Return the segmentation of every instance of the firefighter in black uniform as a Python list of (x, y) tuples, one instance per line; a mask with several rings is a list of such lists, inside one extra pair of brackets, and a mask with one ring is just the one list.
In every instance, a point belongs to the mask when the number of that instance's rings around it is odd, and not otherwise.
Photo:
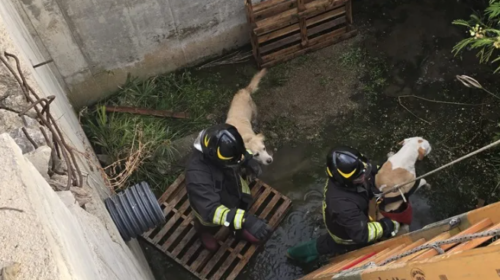
[(381, 238), (394, 236), (399, 231), (399, 223), (386, 218), (373, 222), (368, 215), (369, 202), (377, 191), (374, 184), (377, 167), (372, 167), (371, 162), (356, 150), (349, 147), (340, 147), (329, 151), (327, 158), (327, 165), (326, 172), (328, 176), (324, 191), (323, 212), (323, 219), (327, 229), (327, 233), (317, 238), (288, 249), (287, 256), (292, 259), (305, 263), (313, 262), (321, 255), (342, 254), (365, 246), (375, 242)]
[(246, 150), (241, 136), (233, 125), (219, 124), (202, 131), (195, 142), (193, 152), (189, 160), (185, 173), (187, 191), (191, 207), (195, 216), (195, 228), (204, 246), (211, 251), (216, 251), (219, 246), (213, 234), (222, 226), (228, 227), (237, 237), (245, 239), (253, 243), (258, 243), (268, 238), (272, 232), (272, 228), (263, 220), (248, 212), (248, 208), (252, 201), (250, 190), (248, 183), (241, 175), (242, 168), (252, 171), (256, 175), (260, 175), (260, 166), (252, 157), (250, 152)]

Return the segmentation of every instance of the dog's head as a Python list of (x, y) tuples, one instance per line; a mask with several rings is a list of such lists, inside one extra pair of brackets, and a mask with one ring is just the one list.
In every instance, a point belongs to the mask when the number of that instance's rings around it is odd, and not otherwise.
[(264, 165), (268, 165), (272, 163), (273, 161), (273, 157), (268, 153), (264, 144), (265, 139), (264, 135), (259, 133), (250, 139), (250, 140), (247, 144), (247, 148), (251, 150), (253, 154), (253, 157), (260, 163)]
[(421, 137), (410, 137), (412, 138), (407, 138), (400, 142), (399, 144), (403, 146), (411, 145), (413, 147), (418, 151), (418, 160), (422, 160), (431, 152), (432, 148), (429, 142), (423, 138)]

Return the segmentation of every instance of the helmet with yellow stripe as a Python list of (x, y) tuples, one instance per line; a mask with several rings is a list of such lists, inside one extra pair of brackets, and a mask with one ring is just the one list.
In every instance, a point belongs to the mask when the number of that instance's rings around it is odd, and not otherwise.
[(357, 150), (346, 146), (342, 146), (330, 150), (327, 156), (327, 165), (326, 172), (331, 179), (345, 187), (351, 187), (359, 184), (363, 184), (366, 171), (371, 168), (367, 159)]
[(247, 154), (242, 137), (234, 126), (227, 124), (217, 124), (207, 129), (202, 133), (200, 141), (201, 141), (202, 151), (209, 159), (217, 163), (227, 166), (235, 165), (241, 162), (246, 154)]

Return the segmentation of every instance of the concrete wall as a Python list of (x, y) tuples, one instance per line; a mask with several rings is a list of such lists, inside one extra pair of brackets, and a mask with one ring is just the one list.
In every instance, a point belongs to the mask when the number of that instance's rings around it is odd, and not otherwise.
[[(12, 207), (25, 211), (23, 212), (0, 209), (0, 242), (2, 246), (0, 253), (0, 268), (13, 261), (21, 262), (22, 279), (154, 279), (136, 240), (126, 243), (121, 238), (102, 201), (111, 194), (99, 170), (100, 166), (79, 123), (78, 118), (68, 100), (64, 86), (53, 71), (53, 66), (46, 66), (34, 69), (30, 66), (46, 59), (43, 51), (39, 47), (12, 1), (0, 1), (0, 53), (6, 51), (19, 56), (21, 69), (26, 77), (26, 81), (40, 97), (55, 96), (50, 109), (67, 142), (75, 153), (84, 177), (84, 190), (91, 197), (84, 209), (66, 202), (68, 193), (54, 192), (45, 181), (47, 170), (43, 173), (33, 169), (33, 165), (24, 158), (18, 145), (22, 139), (17, 139), (14, 143), (4, 131), (14, 136), (23, 124), (16, 112), (22, 111), (27, 105), (18, 85), (4, 66), (0, 64), (0, 123), (2, 168), (0, 170), (2, 181), (0, 189), (0, 207)], [(37, 122), (31, 119), (30, 125), (39, 126)], [(91, 259), (88, 265), (82, 265), (82, 261)], [(59, 199), (58, 195), (67, 197), (64, 201)], [(27, 271), (34, 274), (23, 274)]]
[(106, 229), (98, 218), (79, 207), (70, 191), (54, 192), (47, 182), (28, 159), (22, 154), (21, 150), (8, 134), (0, 134), (0, 156), (4, 163), (0, 167), (0, 172), (3, 183), (0, 189), (0, 205), (10, 207), (1, 211), (0, 216), (2, 227), (0, 238), (2, 245), (0, 252), (0, 269), (18, 262), (20, 269), (16, 276), (8, 279), (29, 280), (33, 279), (46, 280), (56, 280), (60, 279), (75, 280), (125, 280), (152, 279), (147, 270), (143, 269), (129, 250), (123, 250), (122, 245), (114, 242), (108, 234)]
[(44, 61), (52, 58), (62, 78), (70, 90), (69, 98), (74, 106), (78, 107), (92, 103), (115, 90), (118, 85), (123, 84), (128, 73), (143, 78), (170, 71), (199, 62), (203, 58), (220, 54), (226, 49), (232, 49), (248, 42), (248, 34), (243, 0), (212, 0), (208, 1), (188, 0), (8, 0), (14, 2), (31, 28), (31, 33), (45, 49)]

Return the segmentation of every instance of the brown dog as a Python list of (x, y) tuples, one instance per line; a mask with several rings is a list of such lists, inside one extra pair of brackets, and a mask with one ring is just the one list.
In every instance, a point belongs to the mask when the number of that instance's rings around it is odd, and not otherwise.
[(264, 165), (270, 165), (273, 161), (272, 156), (268, 153), (264, 144), (265, 138), (263, 134), (255, 134), (252, 128), (252, 122), (256, 119), (257, 113), (257, 108), (251, 96), (251, 94), (258, 90), (259, 83), (266, 73), (266, 69), (263, 69), (256, 74), (255, 74), (250, 83), (247, 87), (239, 90), (234, 96), (227, 116), (226, 123), (230, 124), (236, 127), (238, 131), (241, 135), (245, 143), (245, 147), (251, 151), (252, 151), (254, 158), (260, 163)]

